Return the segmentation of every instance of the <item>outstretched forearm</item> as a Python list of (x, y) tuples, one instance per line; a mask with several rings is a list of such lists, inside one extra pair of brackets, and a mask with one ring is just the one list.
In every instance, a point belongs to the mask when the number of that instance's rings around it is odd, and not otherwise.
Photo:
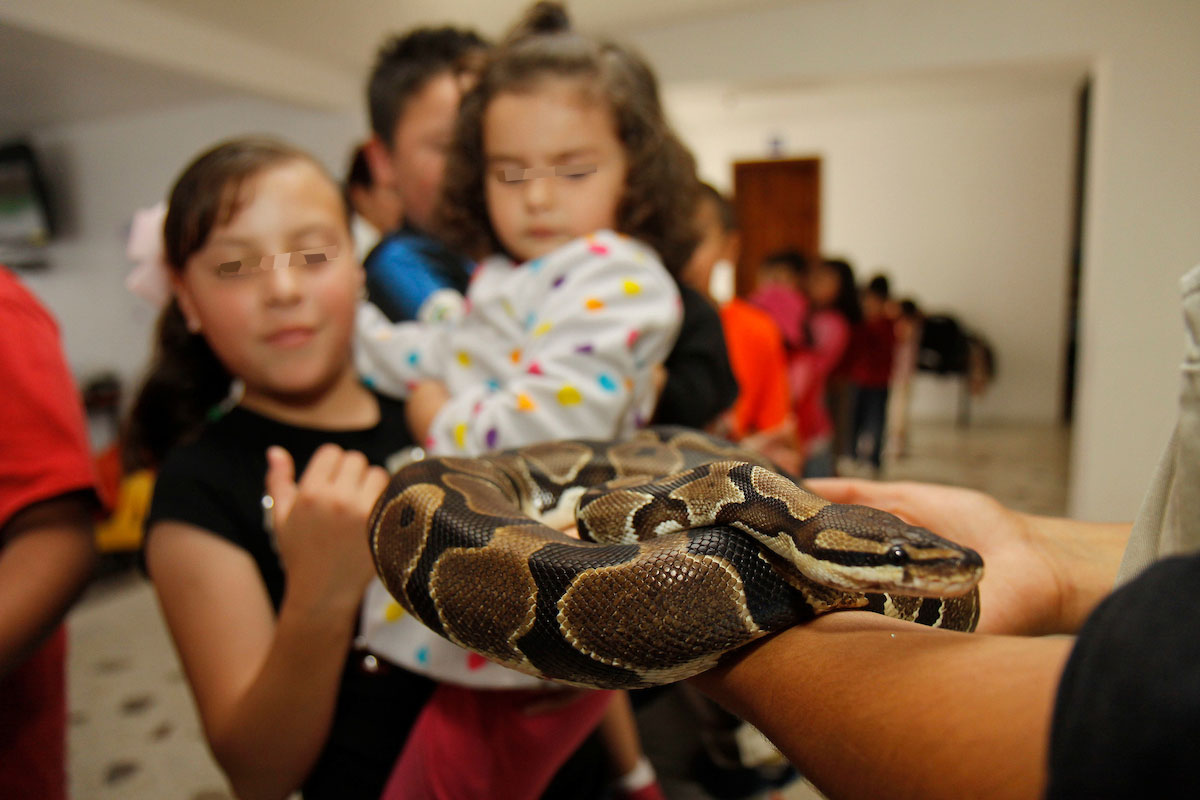
[(334, 716), (340, 680), (354, 627), (354, 607), (303, 607), (305, 603), (285, 600), (270, 648), (260, 670), (231, 712), (209, 730), (212, 748), (240, 798), (281, 798), (300, 788), (325, 746)]
[(832, 798), (1020, 798), (1040, 796), (1045, 782), (1047, 742), (1055, 692), (1072, 640), (971, 635), (930, 629), (862, 612), (839, 612), (787, 631), (736, 654), (728, 663), (693, 679), (693, 683), (735, 713), (760, 728), (815, 785)]

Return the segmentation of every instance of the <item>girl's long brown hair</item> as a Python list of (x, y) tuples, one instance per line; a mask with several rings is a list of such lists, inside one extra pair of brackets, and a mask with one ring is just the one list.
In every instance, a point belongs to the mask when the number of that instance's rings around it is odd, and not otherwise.
[(490, 55), (478, 84), (463, 97), (441, 201), (435, 220), (436, 232), (450, 244), (476, 259), (504, 250), (490, 222), (484, 191), (485, 160), (482, 137), (483, 116), (490, 102), (500, 93), (533, 91), (544, 80), (565, 78), (578, 81), (582, 90), (610, 107), (628, 162), (626, 186), (617, 211), (617, 230), (653, 247), (673, 276), (684, 266), (696, 244), (693, 216), (699, 188), (693, 157), (672, 131), (663, 114), (656, 78), (645, 61), (624, 46), (575, 34), (561, 4), (542, 1), (534, 5), (501, 45)]
[[(217, 357), (201, 334), (190, 332), (176, 299), (172, 297), (157, 322), (155, 349), (145, 377), (134, 402), (124, 436), (125, 461), (129, 467), (158, 466), (172, 447), (196, 436), (212, 409), (228, 394), (233, 377)], [(240, 209), (243, 182), (265, 169), (296, 160), (306, 160), (325, 170), (309, 154), (287, 143), (267, 138), (240, 138), (224, 142), (201, 154), (183, 170), (170, 193), (164, 227), (164, 255), (168, 268), (178, 276), (190, 257), (204, 247), (214, 227), (230, 221)]]

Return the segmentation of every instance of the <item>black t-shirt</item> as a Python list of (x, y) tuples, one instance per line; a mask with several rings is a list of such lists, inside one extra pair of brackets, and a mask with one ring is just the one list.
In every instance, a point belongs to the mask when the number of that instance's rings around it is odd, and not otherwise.
[[(201, 527), (246, 550), (255, 560), (276, 611), (283, 599), (285, 578), (271, 538), (264, 527), (261, 501), (264, 491), (267, 446), (280, 445), (292, 454), (299, 478), (315, 450), (327, 441), (365, 454), (371, 463), (386, 467), (389, 458), (413, 443), (404, 421), (404, 404), (379, 396), (380, 422), (371, 429), (333, 432), (285, 425), (240, 407), (206, 428), (197, 441), (174, 449), (160, 468), (146, 525), (148, 531), (157, 520), (173, 520)], [(377, 798), (417, 716), (435, 685), (432, 681), (352, 649), (347, 657), (328, 741), (303, 787), (304, 798)]]
[(653, 421), (657, 424), (704, 428), (737, 400), (738, 388), (730, 363), (719, 313), (703, 295), (688, 286), (679, 285), (682, 302), (682, 321), (679, 336), (664, 364), (667, 371), (667, 380), (658, 402)]
[(1059, 686), (1051, 735), (1048, 798), (1200, 797), (1200, 555), (1164, 559), (1106, 599), (1086, 621), (1064, 671)]

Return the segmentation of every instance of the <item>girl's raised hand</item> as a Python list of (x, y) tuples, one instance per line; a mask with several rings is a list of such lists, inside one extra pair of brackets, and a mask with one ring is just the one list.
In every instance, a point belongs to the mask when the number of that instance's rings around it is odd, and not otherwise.
[(324, 444), (315, 452), (299, 482), (295, 481), (293, 460), (287, 451), (279, 447), (268, 448), (266, 490), (273, 500), (272, 517), (277, 547), (288, 581), (288, 592), (303, 592), (322, 602), (341, 601), (355, 608), (375, 571), (367, 543), (367, 519), (376, 500), (387, 485), (388, 475), (382, 468), (369, 465), (365, 456), (357, 451), (346, 451), (334, 444)]

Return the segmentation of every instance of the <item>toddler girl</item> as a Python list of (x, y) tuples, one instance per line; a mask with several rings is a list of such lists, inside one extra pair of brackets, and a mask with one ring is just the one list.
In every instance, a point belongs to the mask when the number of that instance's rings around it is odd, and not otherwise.
[(683, 265), (695, 239), (689, 225), (696, 186), (691, 158), (665, 125), (650, 71), (623, 50), (566, 32), (519, 36), (496, 52), (475, 89), (464, 97), (440, 215), (441, 234), (460, 250), (485, 259), (473, 274), (464, 317), (446, 324), (391, 323), (370, 304), (359, 315), (358, 366), (370, 384), (390, 395), (411, 397), (410, 414), (415, 430), (434, 453), (470, 454), (557, 438), (612, 437), (631, 432), (651, 416), (655, 399), (654, 367), (664, 360), (676, 336), (680, 311), (673, 273)]

